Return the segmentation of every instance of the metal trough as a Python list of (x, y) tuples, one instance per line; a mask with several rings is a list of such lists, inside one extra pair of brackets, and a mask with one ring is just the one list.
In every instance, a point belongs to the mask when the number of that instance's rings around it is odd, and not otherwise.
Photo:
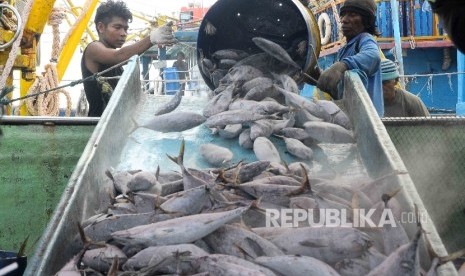
[[(123, 74), (109, 104), (103, 114), (84, 151), (64, 193), (37, 247), (34, 255), (30, 260), (25, 275), (54, 275), (74, 254), (70, 248), (70, 243), (77, 234), (77, 223), (95, 214), (98, 209), (98, 203), (99, 185), (103, 182), (105, 170), (111, 167), (118, 167), (120, 162), (129, 158), (134, 158), (124, 153), (128, 138), (134, 127), (133, 119), (137, 121), (145, 119), (148, 114), (144, 114), (143, 109), (149, 104), (146, 98), (155, 96), (142, 94), (141, 89), (138, 57), (133, 57)], [(403, 191), (396, 197), (407, 211), (411, 211), (415, 203), (424, 214), (425, 208), (405, 167), (389, 137), (358, 77), (348, 72), (346, 76), (346, 97), (344, 104), (352, 121), (355, 130), (357, 142), (360, 154), (367, 169), (373, 177), (392, 175), (385, 180), (392, 182), (393, 186), (400, 185)], [(433, 223), (426, 213), (427, 219), (423, 226), (426, 232), (427, 240), (433, 250), (440, 256), (445, 256), (447, 253)], [(212, 139), (203, 132), (193, 131), (182, 136), (191, 140), (191, 146), (200, 145), (196, 139), (203, 140)], [(439, 275), (458, 275), (451, 263), (440, 266)], [(178, 145), (180, 134), (172, 134), (163, 139)], [(176, 154), (173, 148), (158, 148), (154, 147), (152, 150)], [(423, 247), (421, 251), (422, 260), (426, 267), (429, 257)], [(411, 238), (416, 230), (415, 225), (407, 225), (406, 230)]]

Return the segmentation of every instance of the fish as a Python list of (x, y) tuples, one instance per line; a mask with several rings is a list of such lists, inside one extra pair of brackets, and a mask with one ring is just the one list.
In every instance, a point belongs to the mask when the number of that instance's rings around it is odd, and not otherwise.
[(311, 160), (313, 157), (313, 153), (312, 149), (306, 146), (300, 141), (296, 139), (292, 138), (282, 137), (284, 139), (286, 146), (287, 152), (296, 157), (303, 160)]
[(208, 144), (202, 144), (199, 149), (199, 151), (202, 157), (211, 165), (216, 166), (220, 166), (232, 160), (234, 155), (233, 155), (232, 151), (224, 147), (219, 146), (211, 143), (206, 143)]
[(193, 244), (179, 244), (177, 245), (173, 245), (153, 246), (145, 248), (127, 260), (123, 265), (123, 269), (127, 271), (137, 271), (143, 268), (156, 265), (159, 268), (155, 271), (160, 274), (168, 274), (179, 273), (186, 274), (194, 270), (191, 264), (188, 260), (198, 258), (209, 254), (207, 252)]
[(242, 90), (244, 91), (244, 95), (246, 93), (255, 87), (260, 86), (271, 87), (272, 83), (273, 85), (273, 80), (267, 77), (258, 77), (245, 82), (242, 86)]
[(304, 124), (305, 131), (310, 135), (311, 139), (312, 138), (325, 143), (355, 143), (355, 139), (352, 132), (338, 125), (325, 122), (308, 122)]
[(415, 235), (414, 239), (408, 243), (403, 245), (399, 247), (393, 252), (380, 264), (368, 273), (367, 276), (384, 275), (388, 276), (393, 275), (420, 275), (420, 268), (418, 252), (418, 246), (422, 231), (420, 228)]
[(189, 243), (202, 238), (214, 231), (226, 223), (241, 216), (242, 213), (248, 209), (248, 207), (241, 207), (230, 211), (214, 213), (210, 213), (191, 215), (151, 224), (139, 226), (125, 230), (119, 231), (112, 233), (113, 239), (121, 244), (135, 246), (145, 246), (143, 247), (162, 245), (172, 245), (185, 243)]
[(151, 187), (156, 186), (156, 190), (160, 192), (161, 192), (161, 184), (157, 181), (157, 177), (151, 172), (145, 171), (139, 171), (133, 175), (131, 179), (128, 183), (127, 185), (128, 189), (132, 192), (145, 191), (150, 189)]
[(349, 118), (345, 112), (341, 110), (341, 109), (337, 104), (332, 101), (324, 100), (316, 100), (315, 103), (325, 109), (327, 113), (330, 115), (324, 118), (323, 119), (327, 122), (328, 122), (340, 125), (345, 128), (347, 129), (351, 129), (351, 123)]
[(143, 124), (139, 126), (145, 128), (155, 131), (167, 133), (168, 132), (180, 132), (194, 128), (205, 122), (206, 118), (200, 114), (194, 112), (182, 111), (177, 112), (172, 112), (161, 115), (156, 116)]
[(320, 106), (319, 106), (313, 102), (297, 94), (287, 91), (279, 86), (275, 84), (274, 83), (273, 87), (282, 94), (284, 95), (286, 102), (286, 104), (293, 107), (298, 110), (300, 109), (304, 109), (310, 113), (314, 116), (319, 118), (322, 119), (329, 116), (326, 110), (325, 110)]
[(233, 139), (238, 137), (241, 133), (243, 129), (242, 128), (242, 124), (231, 124), (233, 125), (228, 125), (223, 129), (220, 128), (218, 131), (219, 136), (225, 139)]
[(206, 186), (211, 183), (209, 183), (203, 179), (199, 178), (194, 175), (184, 166), (183, 162), (184, 158), (185, 142), (186, 141), (182, 140), (180, 148), (179, 154), (176, 158), (169, 155), (167, 155), (169, 159), (176, 163), (177, 164), (181, 167), (183, 177), (182, 181), (184, 189), (184, 190), (188, 190), (192, 188), (203, 186)]
[(272, 135), (274, 130), (273, 125), (273, 123), (269, 120), (264, 119), (262, 120), (258, 120), (252, 123), (250, 127), (250, 139), (254, 141), (259, 137), (263, 137), (267, 138), (271, 136)]
[(371, 247), (372, 241), (368, 235), (354, 228), (344, 227), (310, 227), (292, 228), (282, 227), (278, 228), (268, 227), (266, 228), (253, 228), (252, 231), (269, 240), (280, 248), (285, 253), (290, 255), (294, 254), (312, 257), (331, 265), (348, 258), (356, 258), (361, 256)]
[(203, 186), (197, 187), (184, 191), (179, 192), (175, 194), (170, 195), (168, 199), (160, 205), (160, 209), (167, 213), (172, 213), (184, 215), (191, 215), (200, 213), (203, 208), (207, 206), (210, 193), (209, 190), (213, 188), (211, 184), (210, 186)]
[(284, 255), (284, 253), (276, 246), (267, 240), (248, 230), (242, 226), (237, 224), (232, 224), (228, 225), (224, 225), (202, 239), (213, 249), (215, 253), (236, 256), (253, 262), (255, 258), (262, 256), (275, 256)]
[(220, 93), (213, 97), (206, 105), (203, 110), (203, 116), (207, 118), (219, 113), (226, 111), (227, 111), (231, 101), (232, 101), (233, 94), (235, 90), (236, 85), (235, 84), (231, 84), (224, 90)]
[(250, 128), (246, 128), (248, 129), (243, 129), (243, 130), (239, 136), (239, 142), (240, 146), (246, 149), (252, 149), (254, 144), (254, 141), (250, 138), (250, 134), (251, 132)]
[(281, 163), (281, 159), (280, 155), (278, 151), (272, 142), (268, 139), (264, 137), (259, 137), (254, 140), (253, 145), (253, 149), (256, 156), (258, 160), (263, 161), (268, 161), (272, 163)]
[(163, 105), (155, 111), (154, 115), (156, 116), (168, 113), (174, 110), (178, 107), (182, 100), (183, 92), (182, 90), (179, 90), (167, 103)]
[(109, 271), (112, 264), (114, 258), (117, 257), (123, 264), (128, 259), (123, 251), (117, 247), (106, 243), (103, 247), (99, 247), (94, 249), (87, 250), (84, 254), (82, 258), (82, 262), (87, 266), (93, 269), (102, 273), (105, 273)]
[(277, 276), (274, 272), (267, 268), (246, 260), (233, 256), (221, 254), (212, 254), (198, 258), (194, 262), (195, 266), (197, 267), (199, 272), (207, 272), (211, 275), (238, 276)]
[(299, 70), (301, 70), (301, 68), (289, 55), (280, 45), (270, 40), (260, 37), (256, 37), (252, 38), (252, 40), (255, 44), (258, 47), (262, 50), (267, 53), (271, 56), (284, 63), (290, 65), (295, 68)]
[(210, 117), (204, 122), (207, 127), (220, 127), (233, 124), (248, 124), (258, 120), (270, 118), (274, 118), (274, 115), (265, 115), (254, 113), (253, 111), (237, 110), (229, 110), (214, 115)]
[(247, 100), (243, 99), (241, 100), (237, 100), (233, 102), (229, 105), (229, 110), (253, 110), (258, 113), (263, 114), (269, 114), (286, 113), (290, 111), (290, 108), (286, 106), (280, 104), (275, 101), (265, 101)]
[(339, 273), (327, 264), (315, 258), (306, 256), (294, 255), (285, 255), (281, 256), (259, 257), (255, 259), (256, 263), (264, 266), (283, 275), (294, 276), (300, 276), (304, 275), (311, 276), (339, 276)]

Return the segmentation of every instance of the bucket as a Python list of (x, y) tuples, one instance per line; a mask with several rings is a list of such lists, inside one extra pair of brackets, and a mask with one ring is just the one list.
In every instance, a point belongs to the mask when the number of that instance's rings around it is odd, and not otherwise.
[(6, 274), (1, 273), (3, 274), (1, 275), (8, 276), (22, 276), (26, 268), (27, 264), (27, 258), (26, 256), (22, 256), (18, 257), (17, 252), (7, 251), (0, 251), (0, 271), (1, 271), (5, 269), (6, 270), (8, 266), (10, 268), (9, 264), (10, 265), (17, 263), (17, 268), (13, 270)]
[(177, 70), (175, 67), (166, 67), (168, 68), (164, 68), (163, 72), (164, 76), (165, 90), (164, 90), (166, 95), (174, 95), (180, 89), (180, 85)]
[[(204, 17), (200, 26), (197, 41), (197, 61), (200, 66), (202, 54), (205, 58), (211, 59), (212, 54), (218, 50), (227, 49), (239, 49), (251, 54), (262, 52), (251, 40), (255, 37), (262, 37), (277, 43), (285, 49), (289, 49), (304, 40), (308, 42), (305, 50), (306, 56), (293, 60), (300, 65), (303, 71), (310, 75), (317, 62), (321, 46), (320, 37), (318, 26), (312, 11), (297, 0), (219, 0), (210, 8)], [(202, 77), (211, 90), (216, 88), (209, 76), (200, 69)], [(216, 29), (213, 35), (211, 31), (212, 26)]]

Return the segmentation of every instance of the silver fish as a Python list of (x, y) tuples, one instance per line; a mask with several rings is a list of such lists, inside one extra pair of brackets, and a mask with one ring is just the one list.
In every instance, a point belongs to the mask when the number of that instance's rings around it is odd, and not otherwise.
[(421, 235), (421, 229), (419, 229), (416, 234), (413, 240), (407, 244), (403, 245), (398, 248), (392, 253), (379, 265), (372, 270), (370, 272), (367, 276), (384, 275), (388, 276), (401, 275), (420, 275), (420, 268), (418, 252), (418, 248), (419, 242)]
[(252, 111), (236, 110), (231, 110), (216, 114), (208, 118), (204, 124), (208, 127), (219, 127), (234, 124), (246, 124), (263, 119), (272, 118), (275, 116), (269, 115), (265, 115), (257, 114)]
[(114, 258), (117, 257), (123, 264), (127, 259), (127, 257), (122, 250), (117, 247), (106, 243), (104, 247), (99, 247), (95, 249), (91, 249), (86, 251), (83, 256), (82, 261), (85, 265), (95, 270), (103, 273), (108, 272), (110, 268)]
[(237, 138), (240, 134), (242, 131), (242, 125), (240, 124), (234, 124), (232, 125), (228, 125), (223, 129), (219, 129), (218, 132), (219, 136), (225, 139), (230, 139)]
[(239, 217), (249, 207), (242, 207), (230, 211), (192, 215), (161, 222), (140, 226), (125, 230), (112, 233), (112, 237), (117, 241), (123, 244), (143, 246), (172, 245), (176, 244), (189, 243), (202, 238), (209, 234), (228, 222)]
[(183, 91), (180, 90), (170, 99), (171, 100), (156, 110), (154, 114), (156, 116), (168, 113), (176, 109), (182, 101)]
[(267, 161), (277, 163), (281, 163), (281, 159), (280, 155), (278, 151), (272, 142), (268, 139), (264, 137), (260, 137), (256, 138), (253, 144), (253, 149), (256, 156), (258, 160), (263, 161)]
[(212, 185), (208, 186), (202, 186), (194, 188), (171, 195), (169, 199), (159, 206), (161, 209), (168, 213), (175, 213), (185, 215), (189, 215), (198, 214), (204, 207), (208, 203), (209, 191), (212, 187)]
[(359, 257), (366, 252), (371, 245), (371, 238), (366, 234), (354, 228), (342, 227), (316, 227), (286, 228), (282, 227), (280, 228), (254, 228), (253, 231), (259, 235), (269, 240), (283, 250), (286, 254), (296, 254), (313, 257), (331, 265), (347, 258), (354, 258)]
[(251, 128), (246, 128), (248, 129), (244, 129), (239, 136), (239, 142), (240, 146), (244, 148), (249, 149), (253, 148), (254, 142), (250, 137), (251, 130), (249, 129)]
[(296, 139), (292, 138), (283, 137), (284, 140), (286, 145), (287, 151), (294, 156), (299, 158), (303, 160), (311, 160), (313, 157), (313, 153), (312, 149), (306, 146), (300, 141)]
[(286, 51), (285, 49), (284, 49), (278, 44), (274, 42), (264, 38), (260, 37), (256, 37), (252, 38), (252, 40), (259, 48), (273, 57), (280, 61), (284, 63), (292, 66), (297, 69), (301, 70), (301, 67), (294, 61), (292, 59)]
[(232, 151), (224, 147), (219, 146), (211, 143), (206, 143), (208, 144), (202, 144), (200, 147), (199, 151), (202, 157), (210, 164), (214, 166), (221, 166), (225, 164), (225, 162), (232, 160), (233, 156), (233, 155)]
[(193, 244), (180, 244), (176, 245), (152, 246), (142, 250), (127, 260), (123, 266), (123, 270), (136, 271), (145, 267), (157, 265), (158, 266), (157, 273), (179, 273), (186, 274), (192, 271), (193, 268), (188, 260), (197, 258), (208, 255), (208, 253)]
[(140, 126), (142, 127), (156, 131), (163, 132), (179, 132), (191, 129), (205, 122), (206, 118), (198, 113), (192, 112), (186, 112), (182, 111), (182, 112), (169, 113), (157, 116), (156, 116)]
[(304, 124), (305, 130), (309, 133), (310, 137), (322, 142), (329, 143), (356, 143), (352, 132), (338, 125), (325, 122), (308, 122)]
[(217, 253), (231, 255), (252, 261), (256, 258), (262, 256), (274, 256), (285, 255), (282, 251), (272, 243), (265, 239), (237, 224), (230, 225), (224, 225), (212, 233), (202, 239)]
[(256, 264), (257, 263), (280, 273), (283, 275), (296, 276), (306, 275), (309, 276), (340, 276), (332, 267), (325, 263), (315, 258), (310, 257), (306, 256), (295, 256), (285, 255), (283, 256), (260, 257), (255, 260)]
[(196, 266), (198, 267), (198, 271), (203, 272), (207, 272), (211, 275), (238, 276), (275, 276), (276, 274), (267, 268), (246, 260), (233, 256), (221, 254), (213, 254), (198, 258), (195, 262)]
[(228, 110), (229, 105), (232, 100), (233, 94), (235, 90), (235, 84), (231, 84), (224, 90), (220, 93), (213, 97), (206, 105), (203, 110), (203, 115), (208, 118), (214, 115)]
[(250, 139), (254, 140), (254, 141), (259, 137), (265, 137), (267, 138), (271, 136), (274, 130), (273, 125), (273, 123), (269, 120), (263, 119), (265, 120), (258, 120), (252, 123), (250, 127)]

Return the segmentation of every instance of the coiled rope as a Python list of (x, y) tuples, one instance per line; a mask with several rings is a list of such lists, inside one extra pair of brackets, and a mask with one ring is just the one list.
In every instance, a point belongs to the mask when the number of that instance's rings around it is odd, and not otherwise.
[[(0, 89), (6, 88), (5, 87), (7, 79), (10, 74), (12, 67), (13, 69), (14, 62), (17, 56), (18, 52), (20, 48), (19, 46), (21, 42), (23, 34), (24, 28), (21, 28), (20, 32), (17, 39), (16, 40), (13, 44), (7, 61), (3, 69), (2, 74), (0, 80)], [(29, 16), (30, 11), (31, 11), (33, 0), (29, 0), (24, 7), (21, 14), (22, 21), (26, 22), (26, 20)]]
[[(60, 107), (59, 96), (60, 93), (66, 97), (66, 104), (65, 116), (71, 116), (72, 102), (69, 93), (63, 89), (55, 89), (59, 84), (57, 68), (57, 62), (62, 49), (77, 26), (84, 17), (90, 8), (91, 0), (87, 0), (79, 16), (69, 30), (60, 45), (60, 36), (59, 27), (66, 15), (66, 10), (62, 8), (53, 8), (53, 9), (50, 15), (48, 24), (52, 26), (53, 36), (52, 53), (50, 63), (45, 66), (45, 71), (42, 76), (37, 76), (35, 81), (28, 91), (27, 95), (31, 95), (36, 94), (40, 91), (52, 90), (55, 93), (41, 93), (36, 97), (30, 97), (21, 102), (19, 106), (26, 104), (28, 112), (32, 115), (37, 116), (58, 116)], [(16, 111), (17, 114), (20, 109), (19, 107)]]
[[(56, 66), (60, 51), (60, 40), (59, 27), (65, 16), (65, 10), (61, 8), (53, 8), (49, 18), (49, 22), (48, 24), (52, 26), (53, 34), (52, 53), (50, 63), (45, 66), (45, 71), (42, 76), (37, 76), (35, 81), (28, 91), (27, 95), (36, 93), (40, 91), (48, 90), (57, 87), (59, 83), (57, 68)], [(21, 105), (26, 104), (29, 113), (34, 116), (58, 116), (60, 104), (59, 99), (59, 93), (63, 94), (66, 98), (67, 102), (67, 108), (66, 106), (65, 116), (71, 116), (71, 99), (69, 93), (63, 89), (59, 89), (54, 93), (41, 94), (33, 98), (28, 98), (19, 104)], [(18, 107), (16, 113), (20, 112)]]

